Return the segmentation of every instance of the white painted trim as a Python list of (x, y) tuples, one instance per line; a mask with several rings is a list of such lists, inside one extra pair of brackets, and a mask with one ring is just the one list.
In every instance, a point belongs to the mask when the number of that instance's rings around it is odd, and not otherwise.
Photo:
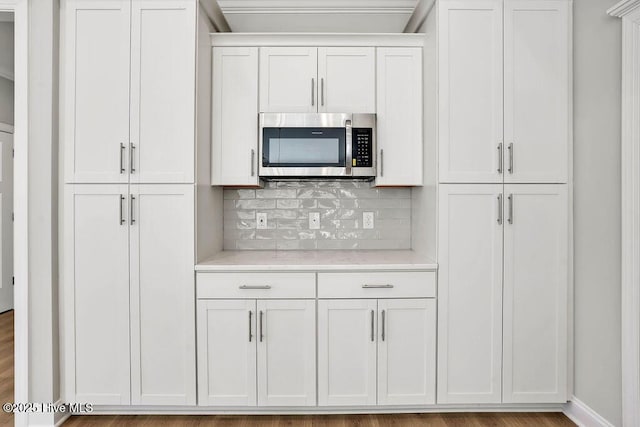
[[(14, 273), (15, 277), (14, 306), (15, 311), (14, 324), (15, 347), (14, 364), (14, 402), (29, 402), (29, 350), (28, 341), (29, 337), (28, 287), (29, 282), (28, 245), (28, 89), (28, 54), (29, 4), (28, 0), (0, 0), (0, 11), (14, 12), (14, 32), (15, 54), (14, 69), (14, 145), (15, 149), (14, 166)], [(16, 413), (14, 419), (15, 426), (28, 425), (28, 418), (26, 413)]]
[(200, 4), (210, 22), (217, 32), (230, 32), (232, 31), (225, 17), (216, 0), (200, 0)]
[(0, 132), (8, 133), (13, 134), (14, 132), (14, 126), (7, 123), (1, 122), (0, 123)]
[(323, 14), (338, 14), (353, 13), (357, 14), (382, 13), (388, 14), (393, 13), (409, 14), (414, 10), (415, 0), (396, 0), (392, 1), (386, 0), (235, 0), (231, 1), (219, 0), (219, 5), (224, 14), (263, 14), (268, 13)]
[(583, 402), (574, 396), (571, 401), (566, 403), (562, 412), (570, 419), (580, 427), (613, 427), (613, 425)]
[(640, 123), (636, 120), (640, 113), (640, 0), (624, 0), (607, 11), (610, 15), (622, 18), (622, 101), (621, 181), (622, 219), (621, 235), (622, 241), (621, 285), (622, 381), (622, 417), (624, 426), (640, 426)]
[(210, 37), (212, 46), (338, 46), (350, 46), (399, 47), (422, 47), (424, 43), (424, 34), (376, 34), (364, 33), (358, 34), (336, 33), (212, 33)]
[(402, 33), (416, 33), (427, 17), (432, 10), (435, 4), (435, 0), (419, 0)]

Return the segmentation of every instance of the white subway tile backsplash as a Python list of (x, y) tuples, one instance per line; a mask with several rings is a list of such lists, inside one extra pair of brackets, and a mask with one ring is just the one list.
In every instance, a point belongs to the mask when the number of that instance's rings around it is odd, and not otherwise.
[[(262, 189), (224, 189), (224, 250), (258, 250), (389, 249), (409, 249), (411, 245), (411, 194), (408, 188), (374, 188), (369, 181), (268, 181)], [(365, 210), (373, 212), (376, 218), (374, 229), (362, 229), (362, 214)], [(320, 213), (320, 230), (310, 230), (308, 218), (311, 211)], [(256, 230), (256, 212), (264, 212), (267, 216), (267, 229)]]

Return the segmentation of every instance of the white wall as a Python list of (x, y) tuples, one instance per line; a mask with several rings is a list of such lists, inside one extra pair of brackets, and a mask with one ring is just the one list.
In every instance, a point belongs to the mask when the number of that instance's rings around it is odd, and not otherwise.
[(574, 121), (575, 297), (575, 396), (616, 426), (621, 425), (621, 350), (620, 321), (621, 216), (620, 183), (621, 28), (619, 19), (608, 17), (604, 11), (618, 0), (575, 0), (574, 5)]
[[(14, 26), (13, 22), (7, 22), (0, 19), (0, 122), (10, 124), (14, 124), (14, 85), (12, 80), (1, 77), (5, 73), (13, 74), (14, 66)], [(0, 15), (9, 14), (8, 11)]]

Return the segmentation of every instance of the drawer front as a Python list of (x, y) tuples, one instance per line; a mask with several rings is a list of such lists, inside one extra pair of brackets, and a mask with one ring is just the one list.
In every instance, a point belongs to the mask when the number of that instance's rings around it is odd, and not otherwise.
[(315, 298), (315, 273), (215, 273), (204, 272), (196, 274), (197, 298), (201, 299), (212, 298), (227, 298), (240, 299), (247, 298), (252, 299), (257, 298), (261, 299), (278, 298)]
[(350, 273), (318, 273), (318, 298), (389, 298), (436, 297), (436, 272), (417, 272), (372, 272)]

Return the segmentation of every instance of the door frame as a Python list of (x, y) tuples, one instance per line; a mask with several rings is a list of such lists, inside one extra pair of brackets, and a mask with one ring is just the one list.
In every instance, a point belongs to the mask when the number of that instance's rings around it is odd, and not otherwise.
[(622, 101), (621, 176), (621, 216), (622, 220), (621, 231), (621, 291), (622, 379), (622, 417), (624, 426), (640, 425), (640, 239), (640, 145), (640, 128), (635, 121), (640, 113), (640, 55), (637, 51), (637, 47), (640, 43), (640, 0), (623, 0), (606, 11), (608, 15), (622, 19)]
[[(28, 402), (29, 395), (28, 386), (29, 382), (28, 287), (29, 282), (28, 257), (28, 134), (28, 47), (29, 11), (28, 0), (0, 0), (0, 12), (14, 12), (14, 160), (14, 274), (17, 285), (14, 289), (14, 331), (15, 343), (14, 366), (14, 402)], [(14, 418), (15, 426), (28, 425), (28, 414), (17, 412)]]

